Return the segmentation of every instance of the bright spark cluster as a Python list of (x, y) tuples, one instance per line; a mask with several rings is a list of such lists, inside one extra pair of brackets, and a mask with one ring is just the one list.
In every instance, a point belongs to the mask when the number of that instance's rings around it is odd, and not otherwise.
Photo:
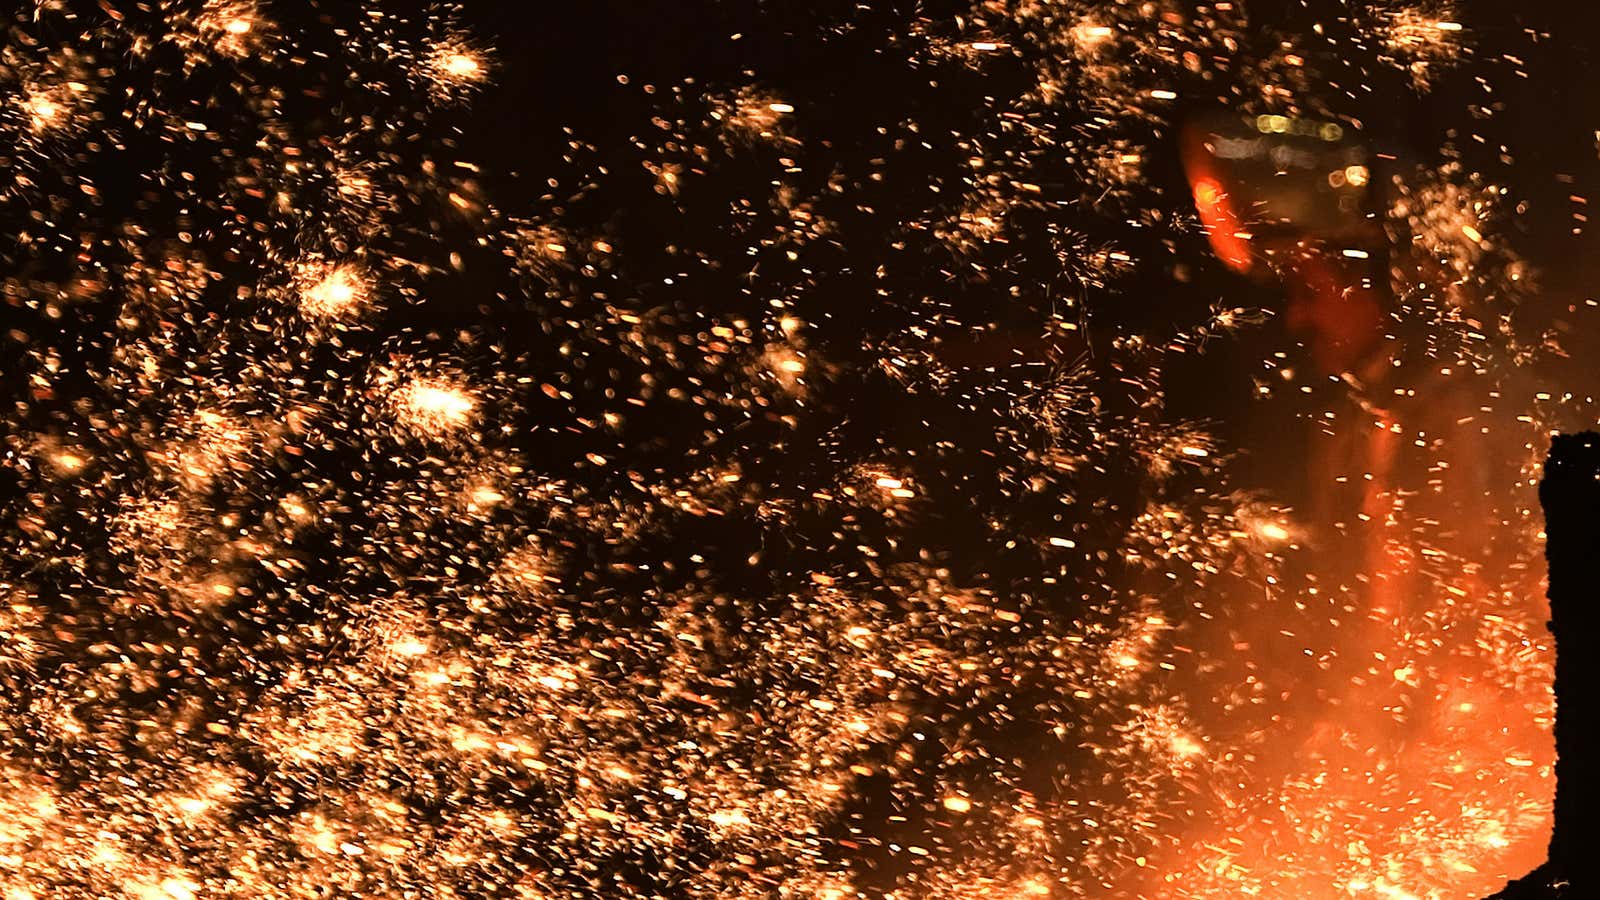
[[(559, 171), (493, 172), (465, 149), (456, 126), (487, 114), (509, 60), (456, 9), (380, 3), (36, 1), (5, 23), (0, 62), (5, 332), (0, 334), (0, 898), (891, 898), (1464, 898), (1482, 896), (1543, 859), (1552, 789), (1551, 674), (1535, 486), (1549, 431), (1595, 421), (1587, 395), (1541, 374), (1563, 339), (1522, 313), (1541, 302), (1510, 235), (1519, 209), (1500, 175), (1449, 147), (1395, 172), (1376, 226), (1390, 245), (1394, 297), (1376, 367), (1326, 376), (1263, 298), (1167, 293), (1227, 283), (1185, 188), (1163, 182), (1183, 103), (1361, 130), (1356, 101), (1519, 68), (1476, 55), (1472, 24), (1448, 4), (1367, 4), (1341, 18), (1258, 25), (1245, 2), (974, 1), (952, 15), (820, 21), (805, 46), (867, 56), (899, 74), (891, 87), (852, 83), (862, 116), (841, 115), (805, 85), (747, 77), (614, 85), (653, 110), (604, 140), (550, 123)], [(1210, 387), (1240, 423), (1199, 410), (1193, 371), (1232, 364)]]

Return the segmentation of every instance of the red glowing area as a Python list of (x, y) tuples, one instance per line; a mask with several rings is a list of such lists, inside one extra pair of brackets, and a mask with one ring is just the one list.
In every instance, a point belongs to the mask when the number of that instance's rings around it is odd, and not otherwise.
[(1200, 177), (1194, 181), (1194, 193), (1197, 209), (1210, 244), (1217, 257), (1234, 270), (1241, 273), (1250, 271), (1254, 264), (1249, 239), (1238, 216), (1234, 214), (1229, 198), (1218, 181), (1209, 177)]
[[(1483, 427), (1481, 400), (1444, 365), (1422, 382), (1401, 380), (1384, 270), (1373, 266), (1360, 219), (1316, 212), (1274, 180), (1252, 185), (1250, 171), (1230, 171), (1192, 130), (1184, 154), (1199, 217), (1215, 256), (1232, 270), (1270, 280), (1281, 292), (1286, 332), (1302, 343), (1317, 376), (1353, 387), (1312, 421), (1302, 503), (1280, 540), (1299, 546), (1298, 570), (1259, 593), (1221, 599), (1236, 610), (1192, 623), (1184, 646), (1227, 663), (1176, 690), (1195, 711), (1194, 727), (1231, 751), (1191, 778), (1195, 798), (1164, 852), (1141, 862), (1130, 896), (1172, 898), (1292, 897), (1313, 900), (1370, 897), (1427, 900), (1485, 897), (1543, 862), (1550, 834), (1553, 793), (1553, 660), (1533, 483), (1546, 442), (1511, 430)], [(1255, 207), (1275, 216), (1259, 262), (1247, 254), (1229, 198), (1241, 193), (1258, 198)], [(1330, 180), (1330, 202), (1368, 184), (1367, 168), (1351, 163)], [(1413, 220), (1455, 220), (1448, 197), (1408, 208)], [(1268, 156), (1274, 139), (1238, 138), (1228, 153)], [(1293, 119), (1264, 117), (1262, 135), (1293, 130)], [(1306, 126), (1306, 142), (1333, 132)]]

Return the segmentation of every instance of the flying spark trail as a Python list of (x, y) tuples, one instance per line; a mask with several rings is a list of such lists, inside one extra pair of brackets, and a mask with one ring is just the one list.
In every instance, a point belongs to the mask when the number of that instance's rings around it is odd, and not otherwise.
[[(1552, 679), (1534, 486), (1551, 430), (1596, 422), (1588, 385), (1549, 375), (1594, 304), (1552, 317), (1516, 237), (1526, 217), (1494, 92), (1525, 65), (1475, 26), (1470, 3), (1296, 4), (975, 0), (902, 12), (728, 4), (659, 22), (606, 23), (652, 46), (603, 81), (532, 85), (607, 111), (529, 126), (516, 100), (541, 56), (475, 7), (301, 0), (32, 0), (7, 19), (0, 54), (4, 325), (0, 343), (0, 900), (387, 897), (1164, 898), (1479, 898), (1540, 862), (1550, 829)], [(1431, 105), (1452, 120), (1421, 150), (1394, 151), (1382, 103)], [(591, 65), (613, 65), (569, 9), (545, 23)], [(639, 73), (694, 20), (675, 77)]]

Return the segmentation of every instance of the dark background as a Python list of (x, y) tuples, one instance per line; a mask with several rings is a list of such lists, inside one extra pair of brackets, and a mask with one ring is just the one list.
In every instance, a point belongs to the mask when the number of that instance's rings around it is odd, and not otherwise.
[[(650, 190), (632, 139), (660, 140), (648, 124), (674, 87), (714, 94), (754, 83), (798, 107), (809, 179), (829, 162), (852, 174), (870, 171), (903, 121), (915, 120), (928, 135), (972, 131), (988, 96), (1005, 96), (1019, 88), (1019, 68), (996, 63), (981, 77), (956, 78), (908, 65), (895, 43), (917, 18), (945, 19), (971, 10), (961, 3), (725, 2), (641, 3), (602, 1), (578, 4), (473, 3), (463, 20), (482, 30), (497, 51), (497, 74), (462, 125), (462, 155), (483, 162), (490, 194), (508, 215), (562, 213), (563, 220), (614, 234), (638, 263), (676, 234), (717, 231), (716, 205), (679, 210), (637, 201)], [(1568, 357), (1541, 374), (1553, 384), (1589, 391), (1583, 361), (1600, 348), (1600, 334), (1582, 314), (1596, 274), (1600, 238), (1581, 220), (1600, 178), (1597, 162), (1597, 14), (1583, 6), (1549, 0), (1510, 4), (1484, 1), (1457, 5), (1472, 48), (1461, 64), (1443, 69), (1430, 93), (1417, 93), (1401, 78), (1375, 79), (1371, 91), (1340, 109), (1364, 122), (1363, 139), (1392, 160), (1376, 169), (1377, 207), (1387, 204), (1385, 177), (1459, 158), (1465, 169), (1510, 189), (1503, 206), (1520, 209), (1501, 235), (1539, 274), (1517, 317), (1527, 332), (1559, 332)], [(821, 340), (835, 347), (872, 338), (881, 322), (865, 269), (880, 262), (886, 223), (918, 218), (934, 201), (926, 184), (947, 175), (962, 151), (938, 140), (930, 151), (894, 153), (884, 181), (850, 185), (878, 214), (845, 223), (845, 251), (814, 257), (810, 307)], [(1187, 318), (1218, 299), (1282, 310), (1281, 288), (1232, 276), (1215, 265), (1175, 280), (1175, 261), (1151, 252), (1115, 286), (1118, 294), (1139, 300), (1097, 305), (1088, 341), (1104, 342)], [(1246, 408), (1253, 359), (1293, 343), (1279, 319), (1262, 334), (1209, 347), (1207, 358), (1168, 359), (1162, 387), (1172, 415), (1213, 421), (1237, 447), (1299, 439), (1261, 430)], [(610, 174), (576, 209), (537, 195), (542, 173), (567, 170), (564, 127), (596, 149), (587, 162), (606, 166)], [(1270, 49), (1272, 35), (1308, 38), (1310, 25), (1348, 12), (1343, 2), (1248, 3), (1260, 47)], [(1145, 178), (1180, 208), (1187, 192), (1172, 130), (1148, 150)], [(997, 313), (998, 333), (961, 360), (969, 364), (1072, 348), (1042, 348), (1023, 322), (1011, 331)], [(889, 420), (918, 418), (898, 393), (840, 388), (848, 403)], [(1300, 451), (1255, 460), (1266, 484), (1292, 481)], [(698, 186), (722, 187), (734, 196), (752, 181), (733, 162)], [(888, 288), (914, 296), (929, 291), (925, 269)], [(1209, 103), (1185, 109), (1181, 100), (1172, 125), (1215, 109)], [(1044, 282), (1053, 275), (1043, 268), (1022, 273)]]

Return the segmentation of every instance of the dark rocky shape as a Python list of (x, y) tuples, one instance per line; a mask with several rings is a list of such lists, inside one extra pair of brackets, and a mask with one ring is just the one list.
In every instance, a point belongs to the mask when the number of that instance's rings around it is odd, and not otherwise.
[(1589, 898), (1599, 896), (1591, 873), (1596, 861), (1586, 858), (1593, 835), (1600, 834), (1600, 765), (1595, 764), (1597, 708), (1600, 704), (1600, 648), (1594, 647), (1600, 621), (1600, 434), (1585, 433), (1555, 438), (1539, 492), (1546, 519), (1551, 627), (1556, 646), (1556, 741), (1557, 745), (1555, 823), (1547, 862), (1528, 876), (1512, 883), (1492, 900), (1533, 900), (1537, 898)]

